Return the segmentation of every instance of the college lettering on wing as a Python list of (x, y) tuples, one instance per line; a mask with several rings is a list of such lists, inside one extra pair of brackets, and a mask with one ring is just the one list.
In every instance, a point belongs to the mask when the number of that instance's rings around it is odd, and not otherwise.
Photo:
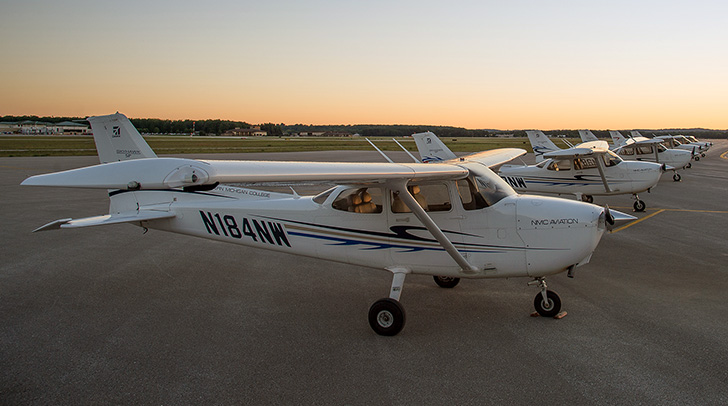
[(284, 225), (278, 222), (255, 219), (244, 217), (239, 221), (232, 215), (208, 212), (199, 210), (203, 224), (208, 234), (226, 237), (236, 239), (250, 239), (255, 242), (266, 244), (291, 247)]

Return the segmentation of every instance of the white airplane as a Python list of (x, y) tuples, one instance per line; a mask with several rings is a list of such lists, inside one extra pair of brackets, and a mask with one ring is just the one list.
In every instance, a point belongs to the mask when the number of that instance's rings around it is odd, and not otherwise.
[[(614, 146), (609, 149), (623, 159), (630, 161), (644, 161), (655, 162), (659, 164), (666, 164), (666, 168), (673, 170), (673, 181), (681, 181), (681, 176), (677, 171), (678, 168), (682, 169), (691, 167), (691, 153), (683, 150), (666, 148), (659, 139), (652, 139), (640, 136), (627, 139), (618, 131), (610, 131), (610, 135), (614, 142)], [(584, 142), (595, 141), (599, 139), (589, 130), (579, 130), (580, 137)]]
[(694, 160), (699, 161), (701, 156), (706, 157), (705, 151), (709, 150), (709, 143), (692, 142), (691, 140), (684, 136), (680, 135), (664, 135), (654, 137), (661, 140), (671, 148), (683, 149), (691, 152)]
[(632, 194), (635, 200), (634, 210), (640, 212), (645, 210), (647, 204), (639, 198), (638, 193), (649, 190), (657, 185), (661, 174), (666, 170), (666, 166), (648, 162), (624, 161), (608, 149), (608, 144), (604, 141), (597, 141), (582, 143), (567, 149), (560, 149), (541, 131), (529, 131), (527, 133), (537, 159), (538, 165), (505, 165), (499, 169), (499, 175), (519, 192), (536, 192), (575, 195), (577, 198), (591, 203), (594, 195)]
[[(35, 231), (127, 223), (148, 228), (387, 270), (394, 274), (389, 296), (372, 304), (367, 318), (373, 330), (380, 335), (396, 335), (405, 325), (405, 311), (399, 301), (406, 274), (432, 274), (439, 287), (452, 288), (463, 278), (495, 278), (528, 277), (534, 279), (528, 284), (540, 287), (533, 304), (541, 316), (555, 316), (561, 311), (560, 296), (547, 288), (545, 277), (567, 271), (570, 277), (576, 268), (588, 263), (604, 231), (619, 221), (632, 220), (633, 216), (586, 203), (546, 197), (519, 195), (488, 168), (526, 153), (519, 149), (504, 149), (481, 152), (441, 164), (425, 164), (246, 161), (228, 161), (158, 158), (126, 117), (119, 114), (89, 118), (101, 164), (88, 167), (29, 177), (21, 185), (109, 189), (110, 214), (78, 219), (65, 218), (48, 223)], [(312, 197), (250, 189), (225, 184), (266, 181), (333, 181), (341, 184)]]

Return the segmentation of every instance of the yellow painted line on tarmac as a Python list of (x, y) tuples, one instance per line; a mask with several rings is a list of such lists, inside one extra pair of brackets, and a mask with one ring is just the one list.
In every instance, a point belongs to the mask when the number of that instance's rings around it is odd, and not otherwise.
[(631, 222), (623, 226), (613, 230), (609, 233), (616, 233), (627, 228), (632, 226), (640, 222), (652, 217), (665, 211), (665, 209), (660, 209), (660, 210), (641, 218)]
[(724, 159), (728, 159), (728, 151), (726, 151), (720, 155), (720, 158)]

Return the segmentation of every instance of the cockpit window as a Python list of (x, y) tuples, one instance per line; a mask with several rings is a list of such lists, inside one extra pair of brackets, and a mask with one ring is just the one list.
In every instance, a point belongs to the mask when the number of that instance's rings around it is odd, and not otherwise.
[[(424, 184), (414, 184), (410, 183), (407, 187), (410, 193), (424, 210), (429, 212), (438, 211), (449, 211), (452, 207), (450, 200), (450, 195), (447, 187), (444, 183)], [(392, 204), (391, 208), (393, 213), (406, 213), (411, 211), (409, 208), (399, 196), (393, 193), (392, 196)]]
[(618, 155), (611, 151), (607, 151), (605, 155), (603, 157), (605, 164), (606, 167), (614, 166), (619, 164), (619, 163), (623, 161)]
[(475, 210), (484, 208), (488, 206), (488, 204), (478, 188), (473, 176), (469, 176), (468, 178), (459, 180), (457, 182), (458, 191), (464, 210)]
[(382, 193), (381, 188), (367, 187), (346, 189), (339, 194), (332, 204), (332, 207), (337, 210), (359, 213), (382, 213)]

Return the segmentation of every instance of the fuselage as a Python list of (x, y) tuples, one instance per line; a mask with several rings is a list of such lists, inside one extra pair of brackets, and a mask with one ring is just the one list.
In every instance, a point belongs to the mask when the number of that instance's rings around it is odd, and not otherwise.
[(539, 196), (518, 195), (489, 170), (490, 176), (484, 181), (476, 176), (471, 180), (432, 182), (416, 186), (428, 214), (468, 261), (478, 269), (476, 274), (463, 275), (460, 268), (413, 214), (401, 206), (386, 185), (361, 185), (339, 186), (315, 196), (304, 197), (225, 186), (206, 192), (188, 192), (177, 190), (123, 191), (112, 196), (112, 206), (127, 207), (131, 204), (147, 207), (161, 206), (177, 214), (174, 218), (150, 222), (146, 227), (249, 246), (376, 268), (405, 268), (414, 273), (459, 277), (490, 277), (545, 276), (587, 263), (604, 231), (604, 215), (601, 207), (580, 202)]
[(531, 192), (563, 194), (605, 195), (624, 194), (630, 194), (642, 192), (656, 186), (662, 172), (660, 165), (652, 162), (624, 161), (610, 152), (604, 164), (604, 176), (611, 190), (606, 189), (595, 160), (602, 157), (586, 157), (567, 159), (548, 159), (535, 165), (522, 166), (512, 165), (503, 165), (498, 174), (517, 191), (526, 193)]
[(643, 144), (635, 143), (614, 148), (613, 152), (620, 156), (623, 160), (654, 162), (667, 165), (676, 168), (683, 168), (690, 163), (692, 156), (690, 152), (682, 149), (667, 148), (661, 144)]

